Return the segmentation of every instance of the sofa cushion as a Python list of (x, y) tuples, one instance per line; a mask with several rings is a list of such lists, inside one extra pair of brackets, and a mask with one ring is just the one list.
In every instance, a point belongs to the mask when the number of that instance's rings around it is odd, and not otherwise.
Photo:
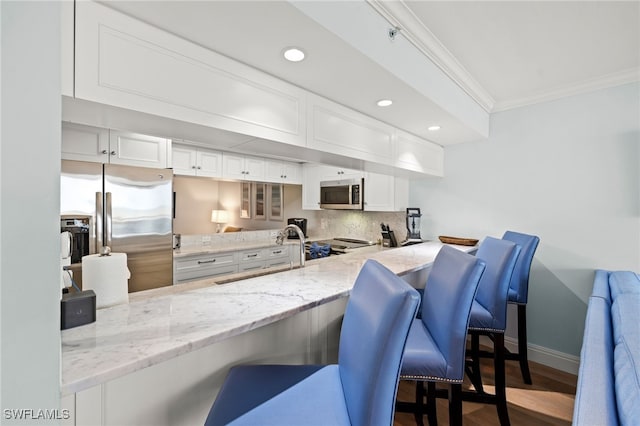
[(640, 280), (637, 274), (629, 271), (617, 271), (610, 274), (609, 281), (611, 296), (612, 300), (615, 300), (620, 294), (640, 294)]
[(585, 324), (583, 344), (581, 353), (577, 391), (575, 401), (573, 421), (573, 425), (618, 425), (618, 420), (615, 393), (613, 358), (613, 335), (611, 323), (610, 305), (607, 299), (597, 296), (590, 296)]
[[(633, 424), (640, 419), (640, 329), (638, 325), (637, 315), (640, 310), (640, 293), (625, 293), (624, 296), (615, 298), (611, 308), (611, 313), (613, 328), (614, 346), (614, 366), (616, 397), (619, 417), (621, 424)], [(625, 285), (630, 282), (627, 280), (621, 280)], [(622, 286), (617, 291), (621, 290)]]
[(611, 302), (610, 287), (609, 281), (610, 271), (602, 270), (596, 270), (595, 275), (593, 287), (591, 296), (600, 297), (610, 302)]

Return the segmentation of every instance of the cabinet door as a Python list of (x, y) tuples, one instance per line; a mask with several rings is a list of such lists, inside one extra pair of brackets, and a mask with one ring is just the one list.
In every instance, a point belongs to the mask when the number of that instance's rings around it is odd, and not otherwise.
[(261, 158), (253, 157), (245, 157), (245, 179), (255, 181), (263, 181), (265, 177), (265, 160)]
[(252, 185), (248, 182), (242, 182), (241, 185), (241, 207), (240, 216), (241, 218), (250, 219), (252, 214)]
[(282, 170), (284, 178), (284, 183), (293, 184), (302, 184), (301, 171), (301, 165), (296, 163), (288, 162), (284, 162)]
[(344, 155), (349, 157), (386, 164), (393, 155), (394, 129), (382, 122), (328, 100), (315, 95), (309, 95), (308, 118), (308, 131), (307, 146), (312, 149)]
[(238, 155), (224, 152), (222, 157), (223, 177), (230, 179), (236, 179), (245, 180), (245, 167), (244, 156)]
[(322, 170), (322, 166), (315, 164), (304, 164), (302, 168), (302, 210), (320, 210), (320, 183)]
[(189, 175), (193, 176), (196, 175), (196, 150), (191, 148), (176, 146), (172, 146), (172, 165), (175, 175)]
[(284, 176), (283, 171), (283, 162), (277, 160), (265, 159), (265, 182), (273, 182), (277, 183), (282, 181)]
[[(76, 5), (75, 88), (79, 98), (251, 136), (301, 146), (305, 146), (306, 130), (305, 125), (306, 107), (305, 92), (300, 88), (172, 34), (95, 2), (77, 1)], [(202, 93), (215, 94), (211, 96)]]
[(419, 138), (406, 132), (396, 130), (396, 151), (394, 157), (394, 166), (403, 169), (436, 176), (444, 176), (444, 151), (443, 147), (428, 141)]
[(408, 183), (407, 179), (374, 173), (367, 173), (364, 180), (364, 211), (401, 211), (407, 208), (408, 201)]
[(266, 199), (267, 193), (266, 188), (266, 184), (262, 183), (253, 183), (254, 201), (254, 210), (253, 219), (263, 220), (267, 218), (266, 217), (267, 212)]
[(116, 131), (111, 131), (109, 147), (110, 149), (110, 163), (115, 164), (127, 165), (156, 168), (166, 168), (168, 165), (168, 149), (170, 149), (170, 140), (163, 138), (145, 135)]
[(62, 159), (95, 162), (108, 162), (109, 158), (109, 131), (105, 129), (69, 123), (62, 123)]
[(276, 221), (283, 220), (283, 202), (283, 189), (282, 184), (266, 184), (268, 199), (268, 220)]
[(205, 150), (198, 150), (196, 154), (196, 170), (198, 176), (217, 177), (222, 177), (222, 154), (221, 152)]

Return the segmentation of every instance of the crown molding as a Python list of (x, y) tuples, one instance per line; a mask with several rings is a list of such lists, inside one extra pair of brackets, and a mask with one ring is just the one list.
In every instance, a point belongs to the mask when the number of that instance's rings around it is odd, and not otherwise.
[(477, 103), (488, 113), (492, 112), (495, 102), (489, 93), (483, 88), (434, 35), (416, 16), (402, 0), (387, 1), (381, 0), (366, 0), (377, 12), (393, 26), (400, 28), (400, 34), (404, 37), (437, 66)]
[(513, 100), (499, 101), (496, 102), (491, 112), (499, 112), (543, 102), (553, 101), (561, 98), (590, 92), (616, 86), (640, 81), (640, 68), (632, 68), (600, 77), (579, 82), (571, 85), (559, 87), (552, 90), (548, 90), (538, 94)]

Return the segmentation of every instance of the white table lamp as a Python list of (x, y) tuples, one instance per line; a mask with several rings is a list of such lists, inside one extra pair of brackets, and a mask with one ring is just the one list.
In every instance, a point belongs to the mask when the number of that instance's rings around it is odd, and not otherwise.
[(221, 224), (227, 223), (229, 220), (229, 213), (225, 210), (212, 210), (211, 217), (211, 222), (216, 223), (217, 225), (216, 229), (216, 233), (219, 233), (221, 229)]

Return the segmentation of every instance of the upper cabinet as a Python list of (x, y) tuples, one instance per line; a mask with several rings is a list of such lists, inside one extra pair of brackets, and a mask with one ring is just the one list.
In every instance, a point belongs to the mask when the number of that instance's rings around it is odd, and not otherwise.
[(306, 135), (305, 122), (306, 93), (297, 87), (152, 26), (94, 2), (76, 2), (75, 79), (75, 97), (230, 131), (304, 147)]
[(440, 177), (444, 176), (444, 149), (440, 146), (424, 140), (406, 132), (400, 130), (396, 130), (396, 138), (394, 160), (394, 166), (401, 169)]
[(302, 184), (302, 169), (300, 164), (285, 161), (266, 159), (265, 162), (265, 182), (295, 184)]
[(223, 167), (222, 177), (226, 179), (231, 179), (255, 181), (264, 181), (265, 175), (265, 160), (261, 158), (224, 152), (223, 154), (222, 169)]
[(368, 172), (364, 176), (364, 211), (402, 211), (406, 209), (408, 205), (409, 193), (409, 187), (408, 180), (404, 178)]
[(374, 119), (321, 97), (309, 94), (308, 115), (308, 130), (307, 147), (359, 159), (386, 164), (393, 153), (393, 144), (394, 128)]
[(172, 166), (174, 170), (174, 174), (183, 175), (213, 177), (222, 177), (222, 152), (218, 151), (198, 148), (193, 148), (189, 146), (172, 144)]
[(109, 163), (116, 164), (129, 165), (143, 167), (162, 168), (166, 168), (170, 166), (171, 139), (169, 139), (126, 132), (115, 131), (111, 130), (109, 137)]
[[(62, 94), (77, 99), (66, 99), (67, 120), (104, 127), (129, 129), (132, 121), (126, 114), (144, 116), (146, 127), (137, 130), (144, 133), (167, 134), (167, 118), (180, 125), (173, 133), (187, 139), (196, 138), (208, 129), (214, 129), (224, 137), (209, 140), (213, 149), (246, 150), (258, 155), (296, 158), (303, 161), (343, 164), (363, 164), (365, 169), (399, 175), (424, 175), (443, 176), (443, 148), (429, 141), (421, 139), (363, 114), (303, 89), (110, 8), (108, 2), (76, 1), (74, 16), (73, 2), (62, 2)], [(276, 183), (301, 183), (299, 166), (284, 162), (280, 165), (268, 161), (258, 176), (244, 164), (223, 163), (223, 175), (229, 179), (260, 180)], [(84, 104), (90, 104), (96, 111), (85, 113)]]
[(62, 147), (61, 159), (71, 160), (109, 163), (109, 130), (100, 128), (69, 123), (63, 123), (61, 143)]
[(167, 168), (169, 163), (170, 140), (157, 137), (117, 131), (69, 123), (62, 123), (62, 159), (118, 164), (156, 168)]

